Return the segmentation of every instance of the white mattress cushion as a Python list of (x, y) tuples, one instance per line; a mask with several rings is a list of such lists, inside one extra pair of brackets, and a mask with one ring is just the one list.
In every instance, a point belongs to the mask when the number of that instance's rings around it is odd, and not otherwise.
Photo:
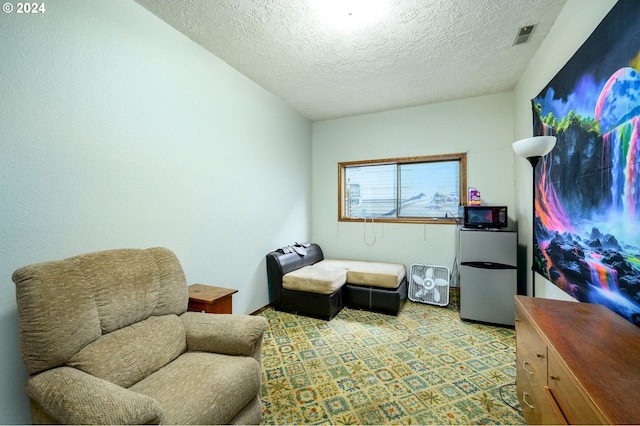
[(347, 270), (342, 268), (332, 268), (319, 265), (320, 262), (315, 264), (304, 267), (288, 273), (283, 276), (283, 289), (293, 290), (323, 294), (331, 294), (341, 287), (347, 281)]
[(347, 271), (347, 283), (351, 284), (395, 289), (399, 286), (405, 276), (406, 272), (405, 265), (401, 264), (364, 261), (358, 261), (335, 259), (326, 259), (314, 264), (316, 265), (329, 268), (345, 268)]

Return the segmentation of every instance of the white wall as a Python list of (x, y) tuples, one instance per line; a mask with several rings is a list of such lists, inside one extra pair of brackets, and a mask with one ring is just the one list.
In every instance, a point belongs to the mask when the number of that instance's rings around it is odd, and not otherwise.
[[(532, 122), (531, 102), (576, 52), (618, 0), (568, 0), (549, 33), (514, 90), (514, 141), (533, 135)], [(532, 169), (527, 161), (514, 155), (515, 159), (517, 205), (519, 244), (521, 250), (526, 247), (528, 294), (532, 291), (531, 275), (532, 207)], [(536, 297), (541, 297), (568, 300), (574, 300), (540, 275), (536, 273)]]
[(15, 293), (11, 275), (19, 266), (110, 248), (167, 246), (178, 255), (190, 283), (200, 282), (239, 289), (233, 304), (234, 313), (249, 313), (268, 304), (265, 254), (287, 243), (309, 240), (311, 204), (311, 124), (280, 101), (132, 1), (128, 0), (60, 0), (45, 2), (46, 12), (40, 15), (0, 15), (0, 236), (0, 357), (0, 424), (29, 423), (28, 400), (21, 389), (27, 377), (19, 352)]
[(484, 203), (514, 207), (515, 200), (512, 150), (512, 93), (505, 93), (462, 100), (313, 123), (312, 237), (323, 249), (325, 256), (404, 263), (409, 268), (412, 263), (428, 263), (452, 267), (455, 256), (455, 225), (433, 224), (409, 224), (367, 223), (366, 241), (371, 244), (375, 233), (376, 241), (370, 248), (365, 241), (364, 223), (352, 223), (338, 222), (338, 162), (467, 152), (468, 174), (468, 186), (480, 189)]

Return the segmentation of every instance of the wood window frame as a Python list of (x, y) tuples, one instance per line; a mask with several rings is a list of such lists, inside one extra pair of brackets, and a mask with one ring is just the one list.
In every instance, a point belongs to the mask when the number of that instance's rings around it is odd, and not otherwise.
[[(467, 153), (436, 154), (435, 155), (393, 158), (342, 162), (338, 163), (338, 222), (363, 222), (364, 218), (345, 217), (346, 203), (346, 182), (345, 171), (347, 167), (362, 166), (368, 166), (390, 164), (402, 165), (403, 164), (459, 161), (459, 183), (460, 205), (467, 205)], [(373, 219), (377, 222), (394, 223), (442, 224), (458, 224), (460, 219), (457, 216), (457, 212), (453, 212), (456, 216), (450, 217), (440, 217), (436, 218), (432, 217), (377, 217)], [(397, 196), (398, 190), (396, 192), (396, 206), (398, 203)]]

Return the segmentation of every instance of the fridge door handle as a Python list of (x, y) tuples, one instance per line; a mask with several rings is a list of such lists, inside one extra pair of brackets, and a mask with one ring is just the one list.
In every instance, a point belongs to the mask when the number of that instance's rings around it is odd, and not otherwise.
[(461, 266), (466, 266), (474, 268), (489, 269), (499, 270), (506, 269), (517, 269), (517, 266), (504, 264), (495, 262), (473, 261), (468, 262), (461, 262)]

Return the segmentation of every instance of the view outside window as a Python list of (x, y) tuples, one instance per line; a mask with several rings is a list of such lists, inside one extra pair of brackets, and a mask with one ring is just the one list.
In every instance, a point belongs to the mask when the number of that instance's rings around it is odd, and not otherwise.
[(345, 171), (345, 176), (347, 180), (347, 195), (349, 211), (349, 217), (356, 218), (374, 217), (375, 218), (386, 216), (394, 215), (396, 207), (396, 164), (386, 164), (384, 165), (376, 165), (349, 167)]
[(440, 162), (419, 163), (399, 165), (400, 197), (399, 216), (430, 217), (442, 218), (456, 216), (460, 202), (460, 163), (456, 161), (442, 161)]
[(457, 216), (458, 206), (466, 203), (466, 154), (451, 154), (453, 155), (385, 160), (365, 162), (340, 163), (340, 198), (342, 202), (340, 216), (340, 220), (363, 219), (368, 218), (402, 222), (423, 222), (431, 220), (453, 219)]

